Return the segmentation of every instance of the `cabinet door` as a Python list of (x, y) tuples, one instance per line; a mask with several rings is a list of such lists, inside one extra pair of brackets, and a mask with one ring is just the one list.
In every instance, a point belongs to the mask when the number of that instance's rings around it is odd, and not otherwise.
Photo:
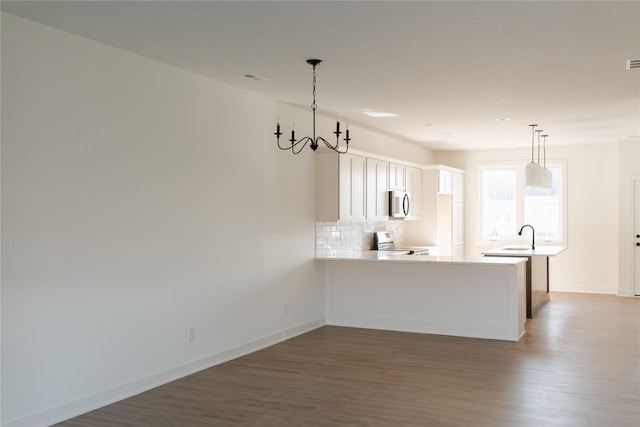
[(338, 220), (348, 220), (353, 218), (351, 199), (352, 201), (352, 178), (351, 174), (352, 166), (352, 156), (345, 154), (340, 156), (339, 161), (339, 186), (338, 190), (339, 200), (339, 211)]
[(389, 189), (394, 190), (405, 190), (405, 166), (400, 164), (393, 163), (389, 163)]
[(366, 216), (368, 220), (384, 220), (388, 219), (388, 167), (389, 163), (385, 161), (367, 158), (366, 163), (367, 172), (366, 175), (366, 195), (367, 211)]
[(352, 206), (352, 216), (348, 219), (359, 220), (366, 220), (366, 174), (365, 157), (353, 156), (351, 160), (351, 164)]
[(405, 167), (405, 186), (406, 190), (410, 195), (411, 201), (410, 206), (409, 219), (419, 219), (423, 213), (422, 170), (418, 168), (410, 167)]
[(455, 246), (453, 249), (453, 256), (457, 258), (464, 257), (465, 254), (463, 245), (459, 245), (461, 246)]
[(366, 198), (365, 187), (366, 179), (365, 158), (354, 155), (346, 154), (340, 156), (340, 161), (339, 172), (340, 176), (339, 193), (339, 220), (364, 220), (366, 213)]
[(452, 232), (453, 245), (456, 246), (464, 245), (464, 203), (454, 202), (453, 205)]
[(452, 172), (445, 170), (439, 170), (438, 181), (438, 192), (444, 194), (452, 194)]
[(464, 202), (464, 173), (454, 172), (452, 174), (452, 186), (453, 202)]

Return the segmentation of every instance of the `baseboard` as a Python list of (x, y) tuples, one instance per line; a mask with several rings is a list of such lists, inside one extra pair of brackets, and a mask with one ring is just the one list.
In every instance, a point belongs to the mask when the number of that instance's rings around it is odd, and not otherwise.
[(330, 314), (327, 318), (328, 325), (404, 332), (453, 336), (514, 341), (518, 341), (521, 337), (518, 325), (502, 324), (477, 324), (461, 323), (450, 321), (436, 321), (421, 319), (401, 319), (395, 318), (351, 315), (337, 314)]
[(587, 293), (602, 294), (606, 294), (615, 295), (617, 290), (613, 288), (595, 287), (580, 287), (576, 288), (564, 287), (559, 287), (555, 286), (551, 289), (551, 293), (555, 292), (578, 293)]
[(186, 376), (279, 343), (326, 325), (326, 318), (321, 318), (294, 326), (223, 351), (173, 367), (99, 392), (19, 419), (12, 420), (2, 424), (2, 427), (25, 427), (48, 426), (133, 396)]

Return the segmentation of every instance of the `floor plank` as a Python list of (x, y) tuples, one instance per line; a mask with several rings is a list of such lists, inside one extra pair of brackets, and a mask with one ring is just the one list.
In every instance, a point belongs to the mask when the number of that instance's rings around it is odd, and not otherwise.
[(527, 320), (527, 333), (520, 343), (327, 326), (255, 353), (217, 366), (59, 424), (64, 427), (149, 426), (515, 426), (640, 426), (640, 299), (602, 295), (554, 293), (550, 303), (533, 319)]

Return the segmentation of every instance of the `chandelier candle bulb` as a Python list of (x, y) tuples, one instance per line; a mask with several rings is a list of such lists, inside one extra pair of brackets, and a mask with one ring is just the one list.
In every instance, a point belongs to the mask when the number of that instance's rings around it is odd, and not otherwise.
[(280, 130), (280, 125), (279, 121), (278, 121), (276, 129), (276, 132), (273, 134), (276, 135), (277, 139), (279, 140), (279, 139), (282, 134)]

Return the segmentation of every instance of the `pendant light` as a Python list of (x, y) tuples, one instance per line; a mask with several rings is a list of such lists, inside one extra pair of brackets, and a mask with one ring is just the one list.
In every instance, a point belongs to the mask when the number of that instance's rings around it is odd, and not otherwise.
[[(525, 186), (540, 187), (543, 183), (545, 173), (544, 168), (534, 161), (535, 133), (535, 127), (539, 125), (535, 124), (531, 124), (529, 125), (532, 129), (532, 134), (531, 157), (531, 162), (526, 165), (525, 170)], [(539, 148), (538, 150), (538, 157), (539, 155)]]
[(543, 141), (543, 147), (544, 163), (543, 163), (545, 174), (542, 185), (542, 188), (549, 189), (553, 188), (552, 187), (552, 174), (550, 170), (546, 168), (546, 138), (550, 135), (542, 135)]

